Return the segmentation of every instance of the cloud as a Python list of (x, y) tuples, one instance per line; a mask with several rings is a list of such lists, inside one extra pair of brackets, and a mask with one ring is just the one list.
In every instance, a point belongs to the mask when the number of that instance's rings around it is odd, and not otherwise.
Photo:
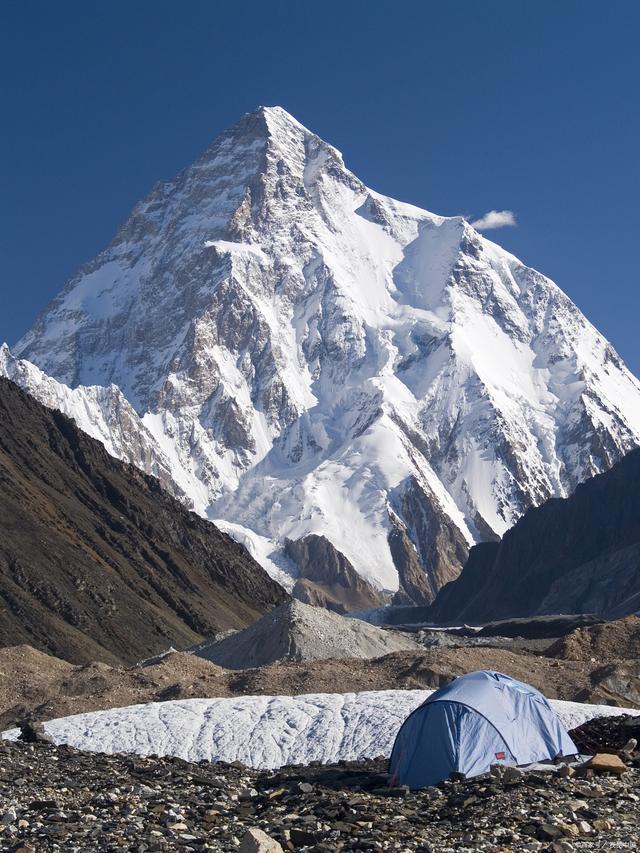
[(515, 214), (509, 210), (495, 211), (497, 210), (491, 210), (478, 219), (469, 223), (475, 228), (481, 231), (500, 228), (508, 226), (514, 226), (517, 224)]

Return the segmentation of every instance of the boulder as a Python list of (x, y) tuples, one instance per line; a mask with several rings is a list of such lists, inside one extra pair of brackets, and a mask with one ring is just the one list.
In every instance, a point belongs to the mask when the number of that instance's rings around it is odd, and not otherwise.
[(278, 842), (259, 828), (254, 827), (247, 830), (242, 839), (239, 849), (239, 853), (283, 853), (283, 848)]
[(588, 763), (589, 767), (598, 772), (620, 774), (624, 773), (628, 769), (624, 762), (616, 755), (605, 753), (596, 753)]

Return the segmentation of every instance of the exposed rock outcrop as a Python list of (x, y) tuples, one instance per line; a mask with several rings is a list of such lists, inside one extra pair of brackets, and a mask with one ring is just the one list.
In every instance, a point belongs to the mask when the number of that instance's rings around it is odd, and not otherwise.
[(418, 605), (431, 603), (441, 587), (458, 576), (468, 556), (468, 543), (456, 525), (447, 514), (434, 494), (414, 478), (410, 478), (408, 483), (396, 498), (398, 514), (391, 514), (391, 528), (388, 538), (390, 551), (399, 575), (399, 591), (393, 603), (400, 605), (414, 604)]
[(299, 576), (293, 588), (292, 595), (304, 603), (324, 607), (339, 613), (353, 612), (383, 606), (389, 598), (359, 575), (345, 556), (336, 549), (326, 537), (310, 534), (303, 538), (295, 541), (289, 539), (285, 540), (285, 552), (295, 563), (299, 571)]

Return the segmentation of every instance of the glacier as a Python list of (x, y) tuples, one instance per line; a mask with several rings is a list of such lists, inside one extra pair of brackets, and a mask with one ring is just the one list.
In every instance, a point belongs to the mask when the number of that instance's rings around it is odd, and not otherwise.
[[(45, 729), (56, 744), (68, 744), (78, 749), (109, 753), (121, 752), (142, 755), (177, 756), (189, 761), (236, 761), (257, 769), (269, 769), (315, 761), (323, 763), (389, 756), (397, 733), (405, 718), (433, 692), (413, 689), (339, 694), (314, 694), (294, 696), (255, 696), (234, 698), (174, 700), (81, 714), (46, 722)], [(565, 728), (571, 729), (592, 718), (626, 713), (639, 716), (638, 710), (554, 700), (549, 701)], [(2, 733), (3, 739), (16, 739), (20, 731), (13, 729)]]
[(279, 107), (269, 107), (244, 116), (174, 179), (158, 185), (135, 208), (110, 245), (72, 278), (3, 361), (56, 406), (68, 392), (54, 392), (53, 380), (76, 396), (66, 410), (117, 455), (160, 477), (198, 512), (244, 542), (269, 572), (290, 587), (298, 568), (284, 555), (284, 540), (323, 534), (363, 577), (402, 603), (428, 603), (443, 584), (457, 576), (472, 543), (501, 536), (528, 508), (552, 496), (567, 496), (579, 482), (609, 467), (640, 442), (640, 385), (614, 350), (556, 284), (477, 232), (463, 217), (442, 217), (370, 190), (345, 165), (341, 154)]

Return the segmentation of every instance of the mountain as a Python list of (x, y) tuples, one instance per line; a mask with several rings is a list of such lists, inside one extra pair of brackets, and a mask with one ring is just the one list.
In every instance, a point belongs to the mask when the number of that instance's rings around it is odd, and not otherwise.
[[(341, 154), (277, 106), (246, 115), (173, 180), (158, 185), (137, 205), (108, 248), (78, 271), (14, 350), (69, 389), (104, 387), (112, 398), (120, 393), (136, 413), (130, 448), (118, 452), (144, 469), (165, 467), (196, 509), (246, 545), (267, 570), (291, 588), (299, 570), (286, 543), (322, 536), (344, 561), (377, 590), (395, 593), (397, 603), (429, 603), (441, 586), (458, 575), (473, 542), (498, 539), (526, 510), (553, 496), (567, 496), (584, 479), (606, 469), (640, 443), (640, 385), (607, 342), (554, 283), (475, 231), (462, 217), (442, 217), (373, 192), (345, 167)], [(305, 592), (331, 601), (340, 578), (323, 577), (324, 588)], [(148, 435), (156, 442), (158, 462), (149, 463)]]
[(482, 622), (514, 616), (559, 613), (595, 613), (613, 619), (640, 611), (640, 449), (631, 452), (608, 471), (585, 481), (568, 499), (551, 499), (539, 507), (530, 509), (498, 543), (483, 543), (474, 547), (459, 578), (442, 588), (429, 612), (429, 619), (446, 622)]
[(112, 458), (100, 443), (85, 435), (63, 414), (45, 407), (5, 378), (0, 378), (0, 645), (29, 644), (79, 664), (93, 660), (132, 663), (172, 646), (190, 646), (220, 630), (245, 627), (287, 598), (283, 588), (271, 579), (239, 544), (187, 509), (162, 489), (158, 480)]

